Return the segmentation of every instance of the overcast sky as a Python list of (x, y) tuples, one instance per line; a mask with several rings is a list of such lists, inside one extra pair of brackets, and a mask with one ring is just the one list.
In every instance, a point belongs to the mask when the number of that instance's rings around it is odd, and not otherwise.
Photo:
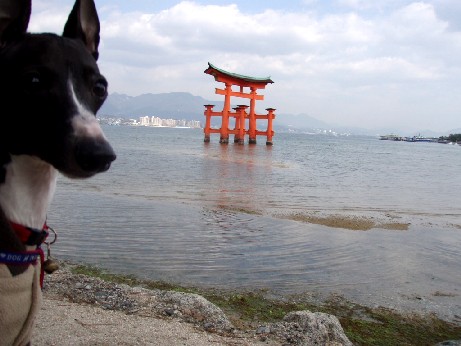
[[(258, 77), (270, 76), (275, 81), (263, 91), (266, 100), (257, 102), (260, 109), (275, 107), (278, 113), (305, 113), (320, 120), (336, 124), (368, 128), (393, 127), (404, 130), (429, 129), (445, 131), (461, 127), (461, 0), (434, 0), (418, 1), (396, 0), (207, 0), (197, 1), (149, 0), (96, 0), (101, 23), (100, 69), (109, 81), (111, 91), (135, 96), (145, 93), (184, 91), (212, 100), (220, 100), (221, 96), (214, 95), (214, 88), (220, 86), (212, 77), (203, 73), (209, 62), (228, 71)], [(74, 0), (34, 0), (30, 32), (48, 31), (60, 33)]]

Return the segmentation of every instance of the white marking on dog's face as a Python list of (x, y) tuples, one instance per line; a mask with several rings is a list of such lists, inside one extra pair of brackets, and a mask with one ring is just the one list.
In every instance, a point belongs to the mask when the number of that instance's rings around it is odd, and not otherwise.
[(46, 221), (46, 216), (48, 208), (54, 194), (57, 176), (57, 171), (53, 166), (42, 160), (34, 156), (22, 155), (11, 155), (11, 161), (6, 166), (6, 173), (5, 182), (0, 185), (0, 205), (10, 221), (30, 227), (41, 229)]
[(94, 114), (85, 107), (78, 99), (74, 89), (72, 80), (70, 79), (68, 84), (69, 88), (72, 98), (77, 110), (77, 114), (74, 115), (72, 119), (72, 125), (74, 133), (77, 137), (82, 137), (97, 138), (106, 139), (106, 138)]

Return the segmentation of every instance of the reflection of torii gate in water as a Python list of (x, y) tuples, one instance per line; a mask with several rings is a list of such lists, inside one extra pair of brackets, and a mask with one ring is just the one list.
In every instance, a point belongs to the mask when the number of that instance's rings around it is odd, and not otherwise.
[[(210, 133), (220, 133), (220, 143), (228, 144), (229, 140), (229, 134), (234, 134), (234, 142), (243, 144), (245, 135), (248, 134), (250, 144), (255, 144), (257, 135), (267, 136), (266, 145), (272, 145), (272, 138), (274, 134), (272, 127), (273, 120), (275, 116), (273, 108), (266, 108), (268, 113), (264, 115), (256, 114), (255, 106), (257, 100), (263, 100), (265, 96), (256, 94), (258, 89), (264, 89), (268, 83), (273, 83), (270, 77), (260, 78), (250, 77), (228, 72), (218, 68), (209, 63), (209, 67), (203, 72), (211, 75), (219, 82), (225, 83), (225, 89), (216, 88), (216, 94), (225, 95), (223, 110), (220, 112), (213, 111), (214, 105), (205, 105), (206, 109), (204, 113), (206, 117), (206, 122), (204, 130), (205, 135), (204, 142), (210, 142)], [(239, 105), (231, 111), (231, 96), (250, 99), (250, 106), (249, 114), (247, 111), (248, 105)], [(211, 128), (211, 116), (220, 116), (222, 120), (220, 129), (215, 129)], [(267, 120), (267, 131), (261, 131), (256, 129), (256, 120)], [(235, 118), (235, 125), (234, 129), (229, 129), (229, 117)], [(237, 91), (231, 90), (233, 85), (239, 86), (241, 90)], [(247, 93), (243, 92), (245, 87), (251, 90)], [(248, 119), (248, 127), (246, 127), (246, 119)]]

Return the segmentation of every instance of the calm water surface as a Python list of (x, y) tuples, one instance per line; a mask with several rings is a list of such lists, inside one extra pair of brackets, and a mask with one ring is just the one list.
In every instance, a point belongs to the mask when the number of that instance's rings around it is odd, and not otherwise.
[[(433, 311), (452, 319), (461, 318), (461, 146), (381, 141), (374, 138), (317, 136), (296, 134), (276, 134), (273, 147), (266, 147), (262, 138), (257, 145), (220, 145), (216, 136), (206, 145), (201, 130), (133, 127), (106, 127), (105, 131), (119, 156), (110, 171), (88, 180), (74, 181), (61, 177), (49, 216), (49, 224), (60, 231), (59, 241), (53, 248), (56, 257), (102, 266), (116, 272), (132, 274), (154, 280), (165, 280), (183, 284), (231, 288), (267, 288), (278, 294), (310, 292), (324, 296), (337, 293), (361, 303), (421, 311)], [(335, 228), (293, 221), (282, 217), (294, 213), (371, 217), (411, 224), (408, 231), (395, 231), (376, 228), (366, 232)]]

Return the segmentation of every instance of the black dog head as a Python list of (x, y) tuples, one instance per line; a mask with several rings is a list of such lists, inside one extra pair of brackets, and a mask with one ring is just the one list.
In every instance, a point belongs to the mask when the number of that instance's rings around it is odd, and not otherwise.
[(69, 177), (79, 178), (88, 177), (108, 169), (111, 163), (116, 157), (113, 150), (103, 134), (95, 115), (107, 96), (107, 81), (100, 73), (97, 65), (99, 38), (99, 21), (93, 0), (77, 0), (70, 14), (62, 36), (51, 34), (26, 34), (30, 13), (30, 0), (1, 0), (0, 7), (0, 157), (11, 155), (29, 155), (38, 157), (47, 162)]

